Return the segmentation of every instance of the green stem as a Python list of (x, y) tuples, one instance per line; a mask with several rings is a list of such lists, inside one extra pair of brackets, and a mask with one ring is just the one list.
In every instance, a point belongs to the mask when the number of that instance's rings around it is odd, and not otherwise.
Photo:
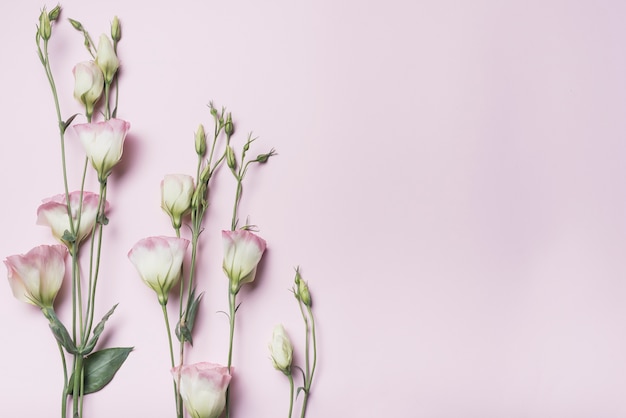
[(61, 408), (62, 418), (66, 418), (67, 400), (68, 392), (67, 388), (68, 384), (68, 380), (67, 365), (63, 348), (61, 344), (57, 341), (58, 346), (61, 358), (63, 368), (64, 382), (62, 396), (62, 404)]
[[(232, 356), (235, 324), (236, 308), (236, 294), (229, 290), (229, 311), (230, 327), (229, 342), (228, 361), (227, 366), (229, 374), (231, 374)], [(225, 409), (227, 418), (230, 416), (230, 386), (228, 386), (226, 394), (226, 405)]]
[[(164, 317), (167, 334), (169, 346), (171, 365), (173, 369), (175, 366), (174, 353), (173, 348), (172, 337), (170, 327), (169, 319), (166, 307), (166, 302), (162, 303), (160, 302), (162, 309)], [(179, 401), (179, 396), (176, 381), (173, 381), (174, 392), (176, 404), (176, 412), (178, 418), (183, 418), (181, 404)]]
[(231, 224), (231, 230), (233, 231), (236, 229), (238, 208), (241, 197), (242, 191), (242, 179), (240, 176), (236, 176), (237, 178), (237, 186), (234, 206), (233, 207), (232, 219)]
[(308, 387), (307, 389), (310, 389), (312, 382), (316, 366), (317, 358), (316, 339), (315, 322), (311, 306), (307, 306), (308, 314), (310, 319), (311, 329), (311, 334), (313, 345), (313, 362), (310, 374), (309, 376)]
[(75, 354), (74, 357), (74, 377), (72, 397), (73, 401), (73, 417), (79, 418), (82, 417), (82, 413), (79, 402), (82, 398), (83, 378), (83, 358), (81, 354)]
[[(87, 314), (87, 326), (84, 334), (88, 337), (91, 332), (92, 327), (95, 314), (95, 300), (96, 290), (99, 274), (103, 234), (103, 223), (105, 216), (105, 214), (107, 187), (106, 183), (100, 183), (100, 189), (99, 200), (97, 212), (97, 219), (92, 232), (92, 241), (90, 259), (90, 273), (89, 288), (90, 292), (88, 297)], [(97, 233), (97, 244), (95, 260), (95, 267), (92, 275), (91, 267), (94, 262), (94, 251), (93, 244), (96, 239), (96, 231)]]
[(291, 372), (291, 370), (287, 376), (289, 380), (290, 386), (290, 402), (289, 409), (288, 418), (291, 418), (293, 409), (293, 404), (294, 388), (294, 384), (293, 377)]

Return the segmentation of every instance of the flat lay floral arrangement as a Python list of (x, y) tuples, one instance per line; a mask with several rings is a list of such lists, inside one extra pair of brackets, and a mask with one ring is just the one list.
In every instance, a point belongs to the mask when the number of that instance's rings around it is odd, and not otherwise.
[[(38, 55), (51, 90), (58, 126), (54, 128), (58, 135), (62, 173), (60, 192), (44, 200), (37, 210), (37, 224), (50, 228), (53, 244), (39, 245), (24, 253), (5, 257), (9, 284), (15, 298), (40, 308), (51, 329), (50, 344), (57, 344), (62, 372), (59, 387), (61, 417), (84, 417), (84, 402), (111, 382), (128, 357), (135, 355), (132, 347), (104, 347), (101, 338), (107, 331), (107, 322), (117, 308), (97, 305), (98, 287), (101, 283), (100, 268), (103, 263), (129, 262), (102, 258), (103, 246), (116, 244), (106, 234), (109, 208), (115, 206), (115, 197), (107, 194), (110, 176), (122, 158), (125, 139), (132, 125), (119, 117), (119, 61), (117, 52), (122, 36), (121, 24), (116, 16), (112, 21), (109, 34), (103, 34), (95, 41), (77, 19), (62, 20), (60, 5), (48, 11), (44, 8), (39, 17), (35, 37)], [(249, 134), (244, 141), (235, 139), (235, 126), (231, 113), (210, 103), (212, 126), (209, 133), (201, 123), (188, 144), (198, 157), (192, 174), (165, 174), (161, 181), (161, 208), (171, 220), (172, 230), (166, 234), (142, 238), (128, 251), (128, 259), (136, 269), (138, 277), (154, 292), (163, 314), (163, 340), (169, 349), (169, 359), (163, 359), (164, 381), (152, 384), (167, 384), (173, 387), (172, 411), (178, 417), (210, 418), (235, 416), (230, 407), (234, 400), (245, 396), (230, 390), (230, 382), (237, 378), (233, 347), (236, 341), (236, 321), (241, 287), (253, 281), (267, 245), (256, 227), (240, 220), (239, 208), (249, 167), (268, 163), (276, 154), (273, 149), (251, 156), (256, 138)], [(231, 225), (221, 233), (224, 254), (214, 255), (222, 263), (228, 308), (229, 334), (213, 338), (214, 344), (228, 344), (228, 357), (189, 365), (185, 355), (193, 348), (194, 335), (203, 330), (194, 327), (202, 300), (202, 281), (219, 279), (197, 274), (198, 246), (208, 231), (203, 233), (207, 206), (222, 204), (208, 199), (218, 170), (230, 171), (234, 190)], [(296, 268), (292, 291), (303, 319), (302, 335), (305, 349), (302, 367), (293, 363), (293, 344), (284, 327), (277, 324), (269, 340), (269, 366), (286, 375), (288, 386), (276, 389), (288, 392), (285, 413), (305, 417), (312, 389), (317, 360), (317, 347), (312, 298), (308, 285)], [(80, 35), (76, 38), (86, 47), (85, 60), (74, 65), (74, 97), (84, 109), (84, 114), (64, 115), (58, 96), (73, 93), (57, 91), (48, 46), (57, 24), (70, 24)], [(65, 146), (66, 135), (78, 138), (84, 149), (84, 166), (79, 175), (80, 189), (71, 191), (67, 164)], [(59, 317), (55, 308), (55, 297), (65, 282), (71, 289), (71, 318)], [(177, 292), (177, 317), (171, 318), (166, 308), (172, 292)], [(99, 191), (85, 190), (89, 175), (98, 179)]]

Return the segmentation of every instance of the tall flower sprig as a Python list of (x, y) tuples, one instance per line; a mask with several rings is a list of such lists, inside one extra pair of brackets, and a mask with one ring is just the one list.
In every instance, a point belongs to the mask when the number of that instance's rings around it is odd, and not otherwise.
[[(101, 256), (103, 228), (107, 223), (106, 180), (121, 156), (123, 142), (129, 127), (128, 122), (110, 119), (108, 89), (116, 84), (117, 56), (105, 47), (94, 49), (96, 60), (77, 64), (74, 68), (74, 97), (84, 106), (87, 123), (74, 127), (81, 137), (89, 136), (91, 148), (83, 141), (87, 152), (79, 191), (69, 192), (65, 145), (65, 133), (79, 114), (63, 119), (56, 85), (51, 68), (48, 47), (61, 13), (60, 5), (48, 12), (44, 7), (40, 14), (36, 34), (37, 52), (50, 86), (55, 108), (60, 141), (62, 176), (64, 193), (45, 200), (37, 212), (39, 224), (50, 227), (53, 237), (61, 243), (55, 246), (39, 246), (22, 256), (9, 256), (5, 261), (8, 271), (9, 282), (16, 297), (40, 307), (50, 326), (59, 348), (64, 377), (63, 384), (61, 414), (66, 417), (69, 396), (73, 399), (71, 417), (82, 417), (84, 395), (98, 391), (111, 381), (132, 349), (128, 347), (107, 348), (94, 351), (107, 321), (114, 311), (116, 306), (109, 310), (94, 328), (96, 292)], [(72, 304), (71, 333), (55, 313), (54, 300), (65, 274), (65, 258), (68, 253), (71, 259)], [(96, 169), (100, 183), (100, 194), (94, 194), (84, 189), (89, 160)], [(87, 289), (84, 293), (80, 264), (80, 252), (90, 238)], [(105, 121), (95, 123), (91, 120), (104, 88), (105, 94)], [(77, 21), (71, 20), (73, 26), (79, 25), (87, 40), (91, 38)], [(67, 357), (71, 357), (74, 363), (68, 368)]]

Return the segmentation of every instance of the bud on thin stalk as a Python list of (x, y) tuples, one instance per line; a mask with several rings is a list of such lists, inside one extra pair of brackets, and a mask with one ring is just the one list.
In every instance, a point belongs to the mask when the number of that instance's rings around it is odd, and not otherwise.
[(121, 39), (121, 28), (118, 17), (116, 16), (115, 16), (112, 23), (111, 24), (111, 37), (115, 43), (119, 42)]
[(51, 25), (50, 18), (45, 8), (44, 8), (40, 14), (39, 23), (39, 27), (38, 29), (40, 37), (46, 41), (50, 39), (51, 35)]
[(199, 156), (203, 156), (206, 152), (206, 136), (204, 128), (202, 124), (200, 124), (195, 134), (195, 148), (196, 152)]

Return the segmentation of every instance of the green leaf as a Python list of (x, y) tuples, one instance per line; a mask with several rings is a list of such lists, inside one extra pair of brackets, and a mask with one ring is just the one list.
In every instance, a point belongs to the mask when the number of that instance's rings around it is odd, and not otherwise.
[(62, 121), (60, 122), (61, 126), (61, 130), (63, 134), (64, 133), (78, 115), (79, 114), (74, 114), (65, 121), (64, 122)]
[[(196, 299), (195, 294), (195, 287), (190, 296), (186, 312), (181, 318), (178, 323), (175, 332), (178, 340), (182, 342), (187, 341), (193, 346), (192, 334), (197, 314), (200, 301), (204, 293), (201, 293)], [(184, 324), (180, 324), (184, 321), (185, 320)]]
[(82, 351), (82, 354), (85, 355), (89, 354), (94, 348), (100, 336), (104, 330), (105, 324), (109, 318), (114, 312), (118, 304), (115, 304), (103, 317), (101, 321), (95, 326), (93, 333), (93, 337), (89, 340), (87, 344)]
[(60, 321), (54, 314), (48, 317), (50, 323), (49, 325), (54, 336), (61, 345), (66, 349), (68, 353), (73, 354), (77, 354), (78, 352), (77, 348), (64, 325)]
[[(113, 348), (109, 348), (97, 351), (84, 358), (84, 367), (83, 371), (84, 379), (84, 394), (94, 393), (105, 387), (113, 378), (133, 349), (133, 347), (117, 347)], [(72, 393), (74, 376), (72, 373), (68, 386), (70, 396)]]

